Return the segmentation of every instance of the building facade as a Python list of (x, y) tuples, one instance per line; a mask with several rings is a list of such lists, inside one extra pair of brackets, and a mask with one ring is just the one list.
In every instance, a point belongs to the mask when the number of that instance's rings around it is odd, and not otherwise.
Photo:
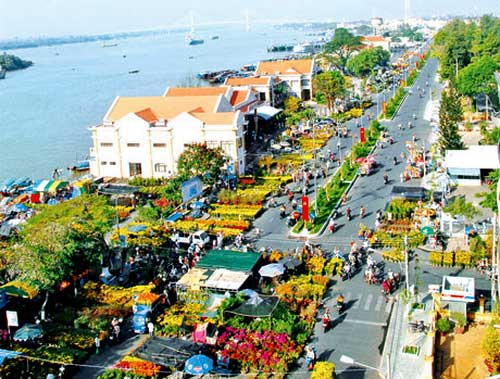
[(125, 98), (117, 97), (104, 117), (102, 124), (90, 128), (92, 134), (93, 146), (90, 151), (90, 170), (92, 175), (122, 178), (143, 177), (152, 178), (167, 177), (176, 174), (177, 159), (184, 150), (185, 146), (194, 143), (205, 143), (210, 147), (221, 147), (239, 174), (244, 173), (246, 164), (244, 140), (244, 117), (241, 111), (234, 111), (233, 107), (223, 94), (213, 94), (209, 95), (205, 93), (199, 96), (172, 96)]

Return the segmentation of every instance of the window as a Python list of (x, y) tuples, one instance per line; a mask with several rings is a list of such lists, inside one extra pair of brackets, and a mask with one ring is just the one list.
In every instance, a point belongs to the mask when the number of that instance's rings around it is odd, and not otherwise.
[(166, 146), (166, 144), (164, 143), (153, 143), (153, 147), (158, 148), (165, 148)]
[(165, 173), (167, 170), (167, 168), (166, 164), (160, 163), (156, 163), (154, 166), (154, 171), (160, 173)]
[(107, 165), (107, 161), (101, 161), (101, 164), (102, 166)]
[(111, 162), (110, 160), (109, 165), (115, 166), (116, 164), (116, 162), (112, 161)]
[(113, 143), (105, 142), (101, 142), (100, 145), (102, 147), (112, 147), (113, 145)]
[(301, 85), (304, 86), (310, 86), (310, 80), (308, 79), (304, 79), (302, 80), (301, 81)]
[(127, 147), (138, 147), (141, 145), (138, 143), (127, 143)]
[(265, 101), (266, 99), (266, 93), (264, 92), (259, 92), (259, 100), (261, 101)]
[(228, 153), (232, 153), (232, 151), (234, 147), (234, 143), (231, 141), (223, 141), (222, 143), (221, 141), (221, 146), (222, 150)]
[(129, 170), (130, 176), (138, 176), (142, 174), (142, 167), (141, 163), (129, 163)]
[(219, 147), (220, 145), (219, 141), (206, 141), (206, 143), (207, 147), (213, 149)]

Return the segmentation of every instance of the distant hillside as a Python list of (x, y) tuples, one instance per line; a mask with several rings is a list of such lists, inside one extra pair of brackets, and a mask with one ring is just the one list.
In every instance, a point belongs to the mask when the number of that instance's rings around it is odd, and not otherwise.
[(0, 65), (5, 69), (8, 71), (12, 71), (26, 68), (34, 64), (33, 63), (33, 62), (25, 60), (13, 55), (10, 55), (5, 53), (2, 55), (0, 55)]

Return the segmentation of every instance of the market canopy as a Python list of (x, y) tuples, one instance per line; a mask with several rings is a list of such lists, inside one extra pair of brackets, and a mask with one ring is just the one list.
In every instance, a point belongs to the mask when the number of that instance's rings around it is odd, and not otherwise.
[(219, 308), (221, 304), (229, 295), (220, 294), (216, 293), (212, 293), (209, 298), (205, 303), (205, 307), (206, 311), (200, 316), (210, 318), (215, 318), (217, 315), (218, 308)]
[[(282, 110), (271, 106), (265, 105), (258, 107), (255, 109), (257, 116), (258, 116), (267, 121), (271, 119), (281, 112)], [(251, 115), (252, 113), (253, 112), (248, 113)]]
[(208, 254), (201, 258), (196, 265), (197, 268), (217, 269), (225, 269), (234, 271), (251, 272), (261, 257), (260, 253), (235, 251), (229, 250), (211, 250)]
[(0, 349), (0, 365), (2, 365), (5, 359), (12, 358), (13, 358), (22, 354), (23, 353), (15, 351)]
[(33, 189), (37, 192), (43, 192), (54, 193), (58, 191), (60, 189), (68, 185), (68, 181), (54, 180), (42, 180), (35, 183)]
[(23, 282), (15, 280), (17, 281), (12, 281), (5, 284), (0, 287), (7, 295), (21, 297), (31, 299), (35, 297), (39, 293), (36, 289)]
[(204, 287), (223, 290), (239, 290), (246, 281), (250, 275), (244, 272), (239, 271), (235, 271), (224, 269), (217, 269), (210, 276), (202, 285)]
[(122, 185), (117, 185), (109, 184), (107, 185), (102, 187), (98, 189), (98, 192), (102, 194), (109, 195), (130, 195), (134, 194), (138, 192), (140, 188), (136, 186)]
[(17, 330), (13, 337), (14, 341), (23, 341), (34, 340), (41, 337), (43, 334), (42, 328), (40, 325), (32, 324), (26, 324), (21, 327), (21, 328)]
[(147, 339), (145, 343), (140, 346), (133, 354), (134, 356), (154, 363), (166, 367), (175, 367), (180, 369), (184, 364), (187, 359), (198, 352), (202, 346), (201, 344), (191, 342), (191, 341), (174, 338), (166, 338), (154, 336)]
[(231, 313), (237, 315), (249, 317), (269, 317), (272, 313), (276, 307), (279, 302), (279, 297), (273, 296), (268, 296), (259, 295), (255, 296), (252, 296), (247, 300), (236, 308), (225, 311), (228, 313)]
[(201, 286), (209, 276), (208, 270), (204, 269), (200, 269), (195, 267), (191, 269), (185, 274), (177, 281), (177, 286), (190, 288), (195, 289), (200, 289)]

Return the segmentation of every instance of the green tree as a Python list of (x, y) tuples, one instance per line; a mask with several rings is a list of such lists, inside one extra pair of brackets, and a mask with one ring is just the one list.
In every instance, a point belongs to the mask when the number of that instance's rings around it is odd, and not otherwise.
[(290, 97), (287, 97), (284, 103), (285, 109), (285, 114), (288, 115), (298, 112), (301, 106), (301, 100), (293, 96), (288, 96)]
[(353, 74), (358, 77), (362, 77), (370, 74), (376, 66), (382, 66), (386, 65), (390, 58), (390, 53), (380, 47), (375, 48), (365, 49), (359, 52), (359, 54), (352, 56), (348, 61), (346, 66), (349, 71)]
[(498, 65), (492, 57), (488, 56), (484, 56), (475, 62), (470, 64), (459, 72), (457, 83), (457, 88), (460, 94), (471, 97), (482, 93), (491, 94), (496, 91), (496, 82), (494, 76), (494, 74), (498, 67)]
[(487, 329), (484, 337), (481, 343), (481, 350), (489, 359), (494, 360), (500, 356), (500, 333), (493, 325), (489, 325)]
[(327, 105), (330, 111), (334, 110), (336, 98), (342, 95), (345, 91), (345, 87), (346, 83), (343, 75), (338, 71), (328, 71), (315, 76), (313, 79), (313, 89), (318, 93), (323, 94), (326, 98)]
[(8, 71), (18, 70), (19, 69), (23, 69), (33, 65), (33, 62), (24, 60), (14, 55), (10, 55), (5, 53), (0, 55), (0, 66), (1, 66)]
[(475, 206), (471, 203), (466, 201), (463, 196), (457, 196), (450, 202), (447, 207), (442, 209), (453, 216), (463, 216), (469, 220), (476, 216), (480, 213)]
[(458, 122), (462, 120), (463, 115), (459, 97), (453, 85), (450, 85), (449, 90), (442, 92), (439, 114), (439, 137), (438, 142), (442, 155), (446, 150), (453, 149), (464, 149), (465, 147), (461, 138), (458, 132)]
[(350, 31), (344, 28), (337, 28), (333, 37), (325, 46), (324, 53), (325, 51), (327, 61), (334, 67), (343, 72), (345, 72), (345, 68), (348, 60), (354, 52), (358, 50), (362, 47), (361, 38), (352, 34)]
[(222, 149), (220, 148), (210, 148), (205, 144), (192, 144), (187, 146), (178, 159), (177, 164), (178, 173), (183, 176), (188, 177), (197, 176), (201, 176), (203, 181), (208, 183), (212, 183), (220, 177), (222, 167), (226, 161), (226, 158)]
[(482, 207), (491, 209), (495, 213), (498, 211), (497, 206), (497, 199), (496, 197), (498, 180), (500, 179), (500, 170), (493, 170), (488, 176), (488, 180), (490, 181), (489, 192), (479, 193), (475, 196), (484, 198), (480, 203)]
[(15, 252), (16, 260), (12, 264), (11, 270), (17, 273), (19, 277), (40, 290), (51, 290), (63, 280), (90, 267), (98, 262), (102, 254), (106, 249), (104, 234), (110, 229), (113, 222), (115, 213), (104, 197), (84, 195), (75, 199), (45, 208), (37, 214), (28, 220), (20, 235), (20, 240), (13, 248)]

